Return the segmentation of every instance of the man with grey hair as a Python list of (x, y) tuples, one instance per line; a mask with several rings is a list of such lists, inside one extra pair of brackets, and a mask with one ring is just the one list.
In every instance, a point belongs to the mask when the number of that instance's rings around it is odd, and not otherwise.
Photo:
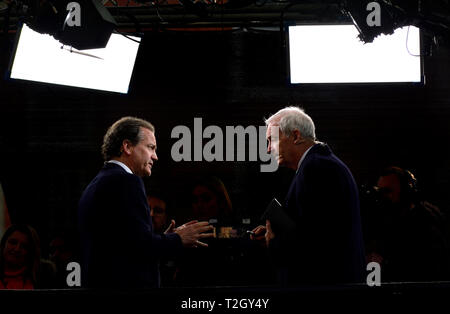
[(105, 134), (102, 148), (105, 164), (99, 173), (86, 188), (79, 202), (78, 220), (82, 253), (82, 286), (90, 288), (150, 288), (159, 286), (159, 272), (158, 265), (160, 257), (173, 257), (181, 253), (183, 247), (207, 246), (200, 239), (214, 236), (212, 233), (205, 233), (213, 229), (208, 222), (199, 222), (193, 221), (176, 228), (174, 220), (165, 234), (159, 235), (154, 232), (142, 177), (151, 175), (153, 165), (157, 160), (155, 130), (152, 124), (144, 120), (132, 117), (124, 117), (113, 124)]
[(266, 225), (254, 229), (256, 239), (265, 239), (278, 270), (279, 279), (282, 284), (330, 284), (360, 282), (364, 281), (365, 262), (357, 186), (350, 171), (344, 163), (335, 156), (326, 144), (316, 141), (314, 121), (299, 107), (287, 107), (279, 111), (266, 120), (267, 129), (268, 151), (275, 154), (278, 164), (292, 169), (296, 172), (284, 202), (282, 204), (284, 211), (296, 227), (286, 230), (279, 229), (274, 232), (270, 221), (266, 220)]

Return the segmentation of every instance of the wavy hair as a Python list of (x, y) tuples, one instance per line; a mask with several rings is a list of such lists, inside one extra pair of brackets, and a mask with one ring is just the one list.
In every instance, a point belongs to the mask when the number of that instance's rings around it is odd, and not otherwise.
[(23, 224), (13, 224), (6, 230), (0, 242), (0, 279), (4, 279), (4, 251), (8, 240), (13, 233), (17, 231), (27, 236), (29, 244), (27, 248), (26, 264), (26, 268), (25, 277), (30, 278), (35, 286), (39, 278), (40, 262), (41, 253), (40, 248), (40, 242), (39, 237), (35, 229), (29, 225)]

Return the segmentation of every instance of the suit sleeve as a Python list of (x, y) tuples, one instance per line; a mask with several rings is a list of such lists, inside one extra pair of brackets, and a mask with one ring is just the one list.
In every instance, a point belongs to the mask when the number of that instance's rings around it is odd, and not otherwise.
[(163, 257), (176, 257), (182, 250), (182, 244), (181, 239), (178, 234), (174, 233), (163, 235), (154, 234), (152, 225), (144, 187), (142, 180), (136, 176), (127, 174), (119, 183), (120, 189), (117, 206), (119, 213), (119, 217), (123, 226), (123, 235), (127, 241), (129, 250), (135, 250), (141, 254), (143, 258), (157, 259)]

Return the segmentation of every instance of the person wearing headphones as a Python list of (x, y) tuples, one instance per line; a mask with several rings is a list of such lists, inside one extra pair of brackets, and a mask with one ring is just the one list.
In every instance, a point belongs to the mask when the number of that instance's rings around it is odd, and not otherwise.
[(446, 231), (445, 218), (439, 208), (423, 200), (417, 188), (417, 181), (415, 177), (410, 171), (397, 167), (388, 167), (381, 172), (376, 187), (381, 197), (378, 215), (382, 217), (376, 220), (381, 224), (376, 228), (379, 230), (375, 245), (367, 255), (368, 262), (375, 261), (381, 264), (381, 273), (382, 281), (424, 281), (445, 280), (449, 278), (449, 249)]

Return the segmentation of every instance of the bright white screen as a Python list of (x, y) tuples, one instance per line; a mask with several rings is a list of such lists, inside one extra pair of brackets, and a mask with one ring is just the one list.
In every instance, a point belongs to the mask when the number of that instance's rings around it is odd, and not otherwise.
[[(140, 44), (118, 34), (112, 34), (106, 47), (101, 49), (89, 49), (80, 51), (103, 59), (99, 59), (61, 49), (62, 44), (51, 36), (37, 33), (24, 24), (21, 33), (11, 71), (11, 78), (58, 84), (79, 87), (109, 91), (123, 93), (127, 93), (138, 49)], [(128, 36), (139, 42), (140, 38)], [(67, 45), (63, 47), (70, 49)]]
[(365, 44), (359, 40), (357, 28), (352, 25), (318, 25), (313, 26), (289, 26), (290, 67), (291, 83), (341, 83), (384, 82), (421, 82), (420, 57), (410, 55), (420, 55), (420, 42), (419, 29), (411, 26), (409, 30), (408, 41), (409, 54), (406, 47), (408, 27), (399, 28), (391, 35), (381, 35), (375, 38), (373, 42)]

